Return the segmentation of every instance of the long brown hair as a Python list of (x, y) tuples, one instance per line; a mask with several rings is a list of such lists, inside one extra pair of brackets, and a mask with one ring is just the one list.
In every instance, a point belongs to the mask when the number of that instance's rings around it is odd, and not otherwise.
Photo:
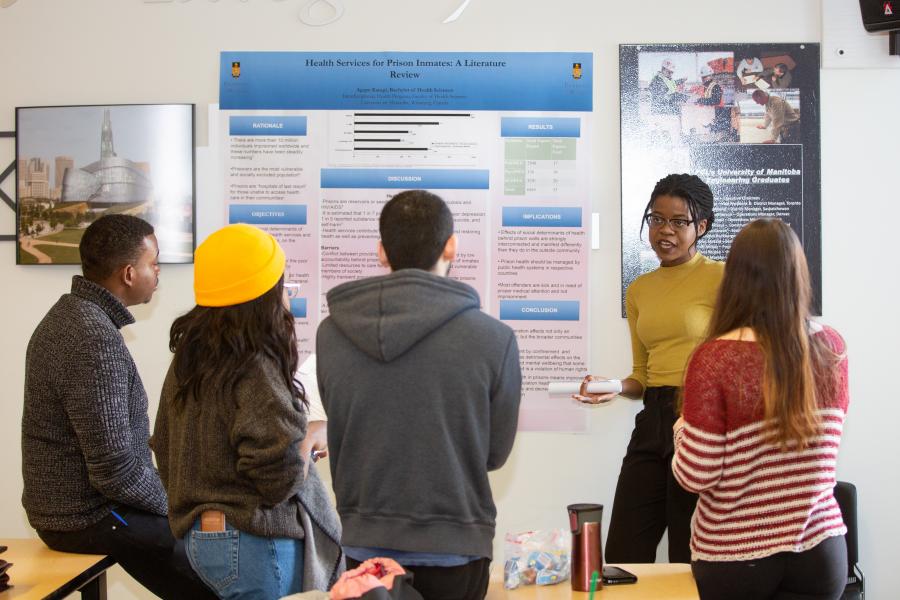
[(764, 371), (762, 391), (766, 427), (774, 442), (785, 448), (793, 441), (802, 449), (821, 430), (817, 415), (817, 398), (823, 386), (833, 385), (835, 369), (839, 359), (820, 337), (810, 334), (810, 309), (812, 297), (808, 267), (800, 242), (790, 226), (778, 219), (760, 219), (747, 224), (734, 239), (726, 262), (724, 276), (710, 325), (708, 340), (746, 326), (753, 330), (764, 355)]
[(306, 398), (302, 384), (294, 378), (299, 361), (293, 315), (283, 304), (283, 276), (274, 287), (256, 299), (241, 304), (222, 307), (195, 306), (192, 310), (174, 321), (170, 330), (170, 349), (174, 354), (173, 365), (176, 382), (175, 405), (183, 404), (188, 398), (201, 399), (203, 390), (209, 390), (216, 402), (226, 402), (241, 381), (265, 359), (275, 364), (292, 395), (306, 405)]

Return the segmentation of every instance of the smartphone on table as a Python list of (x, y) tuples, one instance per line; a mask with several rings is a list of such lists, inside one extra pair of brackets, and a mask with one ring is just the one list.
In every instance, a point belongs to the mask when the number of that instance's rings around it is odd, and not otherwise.
[(602, 569), (602, 583), (606, 585), (629, 584), (637, 582), (637, 576), (623, 569), (614, 566), (604, 565)]

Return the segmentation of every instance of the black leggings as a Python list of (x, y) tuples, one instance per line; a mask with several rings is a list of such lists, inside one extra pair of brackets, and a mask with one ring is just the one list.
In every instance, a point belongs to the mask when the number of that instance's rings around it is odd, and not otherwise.
[(848, 569), (846, 543), (843, 535), (828, 538), (809, 550), (800, 553), (784, 552), (760, 559), (744, 561), (726, 562), (693, 561), (692, 569), (702, 600), (836, 600), (841, 597), (847, 582)]
[(690, 522), (698, 497), (686, 491), (675, 480), (671, 467), (673, 452), (673, 425), (676, 419), (674, 404), (678, 391), (676, 387), (648, 387), (644, 395), (644, 409), (635, 417), (635, 426), (621, 468), (616, 488), (604, 560), (609, 563), (655, 563), (657, 547), (664, 533), (668, 528), (668, 557), (670, 562), (690, 563)]

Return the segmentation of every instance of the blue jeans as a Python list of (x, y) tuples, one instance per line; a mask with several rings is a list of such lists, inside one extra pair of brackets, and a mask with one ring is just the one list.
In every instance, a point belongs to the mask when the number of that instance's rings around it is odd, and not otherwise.
[(184, 539), (188, 558), (192, 567), (202, 581), (222, 599), (274, 600), (286, 595), (302, 592), (304, 553), (304, 541), (291, 538), (267, 538), (255, 536), (226, 525), (225, 532), (201, 532), (199, 518)]

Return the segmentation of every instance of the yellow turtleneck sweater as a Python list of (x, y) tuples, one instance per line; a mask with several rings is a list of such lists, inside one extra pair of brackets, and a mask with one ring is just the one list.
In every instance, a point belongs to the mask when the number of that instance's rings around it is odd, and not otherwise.
[(640, 382), (645, 388), (659, 386), (683, 386), (683, 374), (688, 358), (698, 344), (705, 338), (724, 270), (724, 263), (711, 260), (697, 252), (688, 262), (672, 267), (661, 267), (634, 280), (626, 291), (626, 311), (632, 339), (633, 369), (630, 377)]

